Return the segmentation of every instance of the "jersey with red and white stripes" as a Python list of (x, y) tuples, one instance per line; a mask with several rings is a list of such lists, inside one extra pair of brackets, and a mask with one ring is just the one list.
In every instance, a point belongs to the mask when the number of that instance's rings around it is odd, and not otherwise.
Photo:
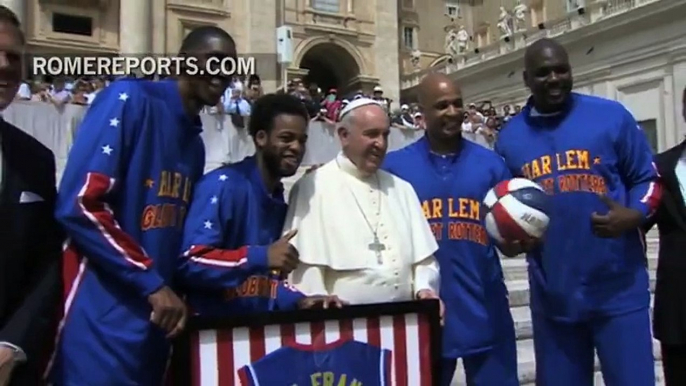
[(239, 369), (238, 373), (241, 384), (245, 386), (265, 386), (278, 384), (295, 385), (306, 385), (315, 382), (326, 384), (389, 386), (391, 355), (392, 351), (349, 339), (341, 339), (321, 346), (314, 344), (310, 345), (294, 344), (284, 346), (258, 360)]
[(310, 345), (315, 349), (341, 340), (362, 342), (391, 352), (389, 376), (385, 379), (389, 384), (397, 386), (432, 386), (432, 373), (429, 323), (425, 317), (417, 314), (374, 317), (348, 320), (276, 325), (269, 325), (262, 327), (241, 327), (230, 330), (202, 330), (191, 337), (193, 386), (240, 385), (239, 370), (284, 347), (295, 344)]

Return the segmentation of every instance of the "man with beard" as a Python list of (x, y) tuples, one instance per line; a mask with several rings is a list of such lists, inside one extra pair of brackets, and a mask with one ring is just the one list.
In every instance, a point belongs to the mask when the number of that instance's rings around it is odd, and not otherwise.
[[(53, 215), (56, 195), (55, 184), (55, 159), (51, 150), (14, 125), (0, 118), (0, 217), (3, 223), (0, 229), (0, 242), (3, 246), (0, 255), (0, 332), (0, 385), (33, 386), (40, 385), (42, 372), (45, 365), (46, 343), (50, 344), (54, 335), (54, 325), (60, 309), (60, 273), (61, 233)], [(0, 111), (4, 111), (13, 101), (21, 83), (23, 57), (26, 41), (17, 16), (8, 8), (0, 5), (0, 82)]]
[(526, 49), (524, 80), (532, 95), (523, 111), (510, 121), (495, 144), (512, 174), (534, 180), (551, 195), (550, 222), (544, 241), (528, 249), (529, 276), (536, 365), (536, 380), (539, 385), (576, 386), (594, 385), (594, 348), (598, 355), (606, 386), (646, 386), (655, 384), (649, 313), (650, 292), (644, 242), (639, 228), (655, 210), (659, 202), (660, 188), (647, 139), (631, 114), (620, 103), (602, 98), (572, 93), (573, 84), (571, 68), (566, 50), (554, 40), (541, 39)]
[(198, 314), (214, 316), (228, 316), (251, 312), (307, 308), (317, 305), (326, 307), (330, 304), (341, 305), (334, 297), (307, 297), (281, 280), (298, 265), (298, 250), (288, 243), (298, 230), (291, 230), (281, 237), (287, 207), (281, 178), (295, 175), (304, 155), (309, 120), (308, 113), (299, 98), (286, 94), (269, 94), (255, 101), (249, 123), (249, 131), (255, 143), (256, 154), (235, 164), (223, 166), (205, 175), (197, 185), (184, 230), (182, 265), (178, 272), (178, 277), (187, 294), (187, 300), (192, 310)]
[[(156, 82), (141, 80), (120, 80), (101, 91), (85, 116), (71, 152), (59, 189), (56, 217), (65, 229), (70, 240), (64, 255), (65, 297), (64, 318), (61, 322), (56, 350), (49, 371), (49, 382), (56, 386), (159, 385), (162, 381), (169, 352), (169, 339), (183, 329), (187, 313), (184, 303), (169, 286), (177, 267), (184, 217), (195, 183), (203, 174), (205, 157), (201, 136), (202, 124), (198, 114), (203, 107), (217, 105), (229, 82), (229, 77), (194, 77), (180, 73), (179, 79)], [(181, 55), (195, 57), (202, 68), (210, 58), (236, 57), (235, 42), (225, 31), (216, 27), (199, 27), (187, 36), (181, 48)]]
[(298, 233), (290, 241), (300, 252), (300, 263), (291, 275), (293, 285), (307, 295), (321, 295), (336, 294), (344, 301), (355, 304), (390, 302), (438, 298), (438, 268), (433, 254), (437, 246), (413, 189), (408, 183), (391, 174), (379, 169), (386, 154), (388, 143), (389, 119), (383, 108), (374, 100), (361, 98), (350, 103), (341, 113), (341, 121), (337, 130), (343, 150), (335, 159), (304, 176), (295, 184), (291, 192), (285, 230), (297, 229)]
[(389, 154), (384, 165), (385, 169), (410, 183), (416, 191), (439, 247), (435, 255), (439, 264), (441, 277), (440, 292), (446, 307), (445, 324), (443, 332), (443, 359), (441, 385), (450, 385), (455, 372), (458, 358), (462, 358), (468, 385), (518, 385), (515, 332), (498, 254), (483, 225), (482, 203), (489, 190), (498, 183), (510, 178), (510, 172), (497, 154), (475, 143), (462, 138), (461, 129), (464, 113), (464, 107), (461, 91), (445, 74), (434, 73), (426, 76), (420, 85), (419, 102), (426, 119), (426, 135), (418, 141), (402, 149)]
[[(643, 228), (647, 231), (657, 224), (659, 231), (659, 252), (655, 294), (653, 325), (654, 336), (661, 342), (662, 361), (666, 386), (686, 385), (686, 262), (682, 256), (686, 245), (686, 139), (679, 144), (659, 154), (654, 159), (662, 178), (664, 196), (656, 213)], [(682, 95), (682, 117), (686, 123), (686, 87)]]

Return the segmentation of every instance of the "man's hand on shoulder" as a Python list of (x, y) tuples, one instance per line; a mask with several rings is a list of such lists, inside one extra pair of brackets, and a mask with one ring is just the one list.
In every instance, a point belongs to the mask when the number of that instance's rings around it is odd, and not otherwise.
[(317, 295), (315, 296), (310, 296), (304, 298), (298, 302), (298, 308), (303, 309), (321, 308), (325, 309), (332, 308), (340, 308), (348, 304), (340, 299), (334, 295)]
[(153, 309), (150, 317), (150, 321), (168, 332), (168, 337), (174, 337), (180, 333), (185, 327), (188, 315), (188, 311), (185, 304), (170, 287), (165, 286), (156, 292), (148, 296), (148, 300)]
[(417, 292), (416, 297), (419, 300), (434, 300), (434, 299), (439, 301), (440, 309), (439, 313), (441, 321), (441, 324), (443, 324), (444, 318), (444, 305), (442, 301), (439, 297), (434, 291), (428, 289), (424, 289)]
[(637, 210), (625, 207), (622, 205), (606, 196), (600, 196), (600, 198), (608, 207), (608, 212), (603, 215), (594, 212), (591, 217), (594, 234), (599, 237), (606, 238), (615, 238), (620, 236), (625, 232), (631, 229), (635, 229), (639, 228), (643, 220), (643, 215)]
[(4, 386), (8, 385), (15, 365), (15, 353), (13, 349), (9, 347), (4, 346), (0, 346), (0, 386)]

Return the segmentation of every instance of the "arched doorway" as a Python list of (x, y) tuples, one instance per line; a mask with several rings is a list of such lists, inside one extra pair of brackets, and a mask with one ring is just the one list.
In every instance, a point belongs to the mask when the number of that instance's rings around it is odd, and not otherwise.
[(314, 83), (325, 92), (330, 88), (334, 88), (338, 89), (340, 93), (350, 92), (351, 83), (360, 73), (360, 69), (354, 58), (343, 48), (333, 43), (321, 43), (309, 49), (304, 55), (300, 63), (300, 68), (308, 70), (308, 74), (304, 80), (308, 85)]

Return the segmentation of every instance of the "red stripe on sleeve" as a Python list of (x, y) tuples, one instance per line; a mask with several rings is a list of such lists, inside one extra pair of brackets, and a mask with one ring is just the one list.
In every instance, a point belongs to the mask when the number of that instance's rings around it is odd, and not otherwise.
[(110, 245), (119, 252), (126, 261), (142, 269), (147, 269), (152, 265), (152, 261), (132, 237), (123, 231), (117, 223), (110, 208), (102, 199), (112, 188), (115, 181), (108, 176), (100, 173), (87, 173), (86, 182), (79, 193), (78, 200), (83, 213), (97, 228)]
[(226, 267), (235, 267), (243, 265), (247, 263), (248, 247), (245, 246), (235, 250), (218, 249), (210, 246), (200, 245), (194, 245), (184, 254), (194, 261), (203, 264)]
[(651, 182), (648, 187), (647, 192), (640, 201), (648, 206), (648, 215), (652, 214), (658, 209), (662, 196), (663, 191), (662, 185), (658, 182)]

